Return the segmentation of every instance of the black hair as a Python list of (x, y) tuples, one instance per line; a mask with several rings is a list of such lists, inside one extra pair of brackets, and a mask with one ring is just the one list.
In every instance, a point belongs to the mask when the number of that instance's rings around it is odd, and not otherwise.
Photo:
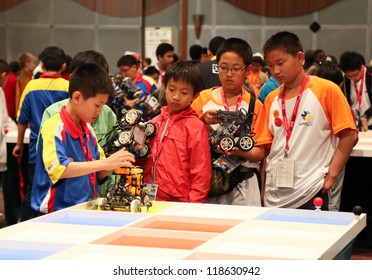
[(138, 66), (137, 65), (137, 60), (134, 56), (130, 55), (125, 55), (121, 57), (120, 57), (117, 63), (117, 67), (125, 66), (132, 67), (134, 65)]
[(265, 67), (265, 61), (259, 56), (254, 56), (253, 55), (252, 60), (251, 62), (258, 63), (262, 65), (262, 67)]
[(4, 72), (8, 74), (12, 71), (11, 70), (9, 64), (4, 60), (0, 59), (0, 74), (4, 73)]
[(107, 72), (104, 68), (99, 65), (95, 63), (87, 63), (81, 65), (73, 71), (70, 77), (69, 82), (69, 97), (71, 98), (73, 93), (76, 91), (81, 91), (82, 95), (85, 100), (89, 98), (94, 97), (99, 93), (109, 94), (110, 98), (114, 96), (114, 90), (112, 82)]
[(157, 58), (160, 54), (160, 56), (164, 56), (167, 52), (174, 51), (174, 47), (171, 44), (167, 43), (162, 43), (158, 45), (156, 49), (156, 56)]
[(179, 61), (172, 64), (167, 70), (164, 77), (164, 87), (166, 88), (169, 81), (171, 78), (175, 81), (182, 81), (188, 83), (192, 85), (194, 90), (194, 95), (201, 91), (203, 88), (203, 82), (201, 74), (199, 69), (194, 63), (190, 62)]
[(338, 65), (338, 62), (336, 57), (332, 55), (327, 55), (323, 57), (321, 61), (321, 64), (328, 62), (332, 62)]
[(11, 61), (9, 64), (12, 74), (13, 73), (17, 74), (21, 69), (18, 61)]
[(303, 66), (306, 71), (310, 66), (312, 66), (314, 62), (314, 50), (310, 49), (306, 51), (304, 55), (305, 59), (304, 66)]
[(227, 52), (231, 52), (235, 53), (242, 58), (244, 62), (246, 67), (247, 67), (251, 64), (252, 60), (252, 50), (250, 46), (245, 40), (238, 38), (229, 38), (224, 41), (219, 48), (217, 52), (217, 63), (219, 62), (222, 55)]
[(212, 38), (209, 43), (208, 48), (210, 52), (214, 55), (216, 55), (218, 49), (222, 43), (223, 42), (225, 41), (225, 38), (221, 36), (217, 36), (213, 38)]
[(337, 64), (329, 61), (325, 61), (327, 62), (322, 63), (318, 71), (317, 72), (317, 76), (331, 81), (340, 86), (340, 85), (343, 81), (343, 76), (342, 71)]
[(197, 44), (193, 44), (195, 45), (190, 46), (189, 50), (189, 54), (192, 60), (200, 60), (202, 52), (202, 46)]
[(46, 71), (60, 71), (63, 64), (66, 63), (66, 56), (64, 50), (56, 46), (50, 46), (48, 47), (47, 47), (41, 52), (39, 56), (39, 60), (43, 62)]
[[(324, 50), (320, 49), (316, 49), (314, 52), (314, 62), (321, 64), (319, 63), (321, 63), (323, 58), (325, 57), (325, 53)], [(319, 54), (323, 54), (322, 58), (321, 56), (320, 59), (319, 61), (315, 61), (319, 58), (318, 57)]]
[(159, 74), (160, 76), (160, 73), (158, 69), (154, 66), (149, 66), (145, 71), (144, 69), (144, 74), (150, 76), (155, 74)]
[(365, 63), (364, 57), (360, 54), (354, 51), (350, 52), (351, 51), (347, 51), (343, 53), (342, 53), (340, 57), (340, 68), (341, 68), (343, 72), (349, 71), (360, 70), (361, 68)]
[(83, 51), (78, 53), (74, 56), (72, 60), (69, 68), (69, 72), (71, 73), (78, 67), (84, 64), (89, 63), (95, 63), (99, 65), (105, 69), (108, 74), (109, 72), (109, 66), (107, 61), (103, 54), (100, 53), (94, 50), (86, 50), (88, 51)]
[(283, 31), (277, 33), (273, 35), (268, 39), (264, 45), (263, 49), (264, 57), (266, 57), (267, 53), (273, 50), (280, 49), (287, 53), (291, 54), (293, 56), (297, 56), (298, 52), (303, 52), (303, 48), (301, 43), (297, 35), (293, 33), (287, 31)]

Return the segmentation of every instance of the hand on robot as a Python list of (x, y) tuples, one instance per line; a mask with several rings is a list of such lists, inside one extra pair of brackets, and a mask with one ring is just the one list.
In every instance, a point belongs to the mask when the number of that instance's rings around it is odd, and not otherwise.
[(214, 118), (214, 116), (217, 112), (218, 111), (213, 109), (204, 113), (200, 118), (205, 124), (209, 125), (221, 123), (221, 120)]
[(117, 168), (124, 167), (133, 167), (133, 163), (135, 162), (135, 157), (132, 153), (128, 152), (125, 148), (123, 148), (109, 156), (106, 160), (108, 164), (108, 170), (113, 170)]
[(134, 108), (137, 104), (139, 102), (139, 98), (138, 98), (131, 100), (130, 100), (125, 97), (124, 99), (124, 103), (125, 105), (131, 107), (129, 108)]
[(217, 147), (215, 150), (216, 152), (224, 155), (229, 157), (236, 156), (243, 158), (245, 158), (248, 152), (247, 151), (243, 151), (237, 147), (233, 147), (232, 150), (228, 151), (226, 150), (222, 150), (218, 144)]

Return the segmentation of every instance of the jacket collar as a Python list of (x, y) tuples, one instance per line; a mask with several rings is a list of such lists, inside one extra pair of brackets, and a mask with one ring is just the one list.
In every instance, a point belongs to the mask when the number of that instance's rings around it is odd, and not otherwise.
[(162, 114), (163, 118), (168, 118), (174, 116), (176, 120), (177, 119), (186, 118), (193, 116), (197, 116), (196, 112), (189, 106), (180, 112), (176, 114), (172, 114), (172, 116), (169, 111), (169, 106), (163, 106), (161, 109)]

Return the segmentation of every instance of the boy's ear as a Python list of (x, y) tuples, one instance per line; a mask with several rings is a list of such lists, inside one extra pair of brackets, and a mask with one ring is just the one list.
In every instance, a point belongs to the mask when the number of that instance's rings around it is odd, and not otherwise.
[(74, 91), (72, 95), (71, 99), (75, 104), (77, 103), (83, 98), (81, 92), (79, 91)]
[(304, 63), (305, 57), (304, 53), (300, 51), (301, 52), (298, 52), (297, 56), (299, 60), (302, 64), (303, 61)]

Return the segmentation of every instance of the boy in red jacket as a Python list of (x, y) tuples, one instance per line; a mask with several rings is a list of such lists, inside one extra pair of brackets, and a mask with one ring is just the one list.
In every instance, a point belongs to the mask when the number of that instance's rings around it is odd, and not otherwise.
[(185, 202), (194, 202), (203, 203), (207, 196), (210, 188), (211, 170), (211, 160), (207, 128), (190, 106), (196, 95), (202, 88), (202, 79), (199, 69), (194, 64), (180, 61), (174, 64), (166, 71), (164, 79), (165, 93), (166, 100), (168, 105), (161, 108), (161, 114), (157, 116), (150, 121), (157, 126), (157, 135), (152, 139), (151, 144), (152, 153), (146, 161), (144, 171), (144, 182), (149, 183), (154, 183), (158, 185), (157, 196), (155, 200)]

